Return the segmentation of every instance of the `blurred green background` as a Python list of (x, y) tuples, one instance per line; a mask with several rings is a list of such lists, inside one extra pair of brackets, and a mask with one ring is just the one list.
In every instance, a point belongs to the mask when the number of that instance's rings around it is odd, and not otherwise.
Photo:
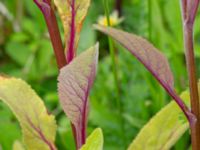
[[(103, 129), (105, 141), (104, 150), (124, 150), (134, 138), (146, 122), (158, 111), (170, 101), (170, 98), (141, 64), (128, 52), (115, 42), (117, 51), (118, 69), (121, 91), (121, 99), (123, 111), (123, 122), (125, 127), (125, 131), (122, 136), (116, 104), (116, 95), (112, 70), (111, 60), (109, 54), (107, 37), (97, 32), (92, 29), (92, 24), (97, 23), (97, 18), (104, 13), (103, 5), (101, 0), (93, 0), (88, 15), (84, 24), (79, 45), (78, 52), (83, 51), (93, 45), (96, 41), (100, 41), (100, 57), (97, 77), (90, 96), (90, 102), (91, 106), (90, 110), (88, 130), (88, 135), (95, 127), (100, 127)], [(47, 30), (42, 14), (35, 5), (32, 0), (0, 0), (0, 74), (22, 78), (28, 82), (37, 92), (41, 96), (50, 112), (56, 116), (58, 127), (56, 142), (59, 150), (74, 150), (74, 144), (69, 121), (65, 116), (58, 102), (57, 89), (57, 78), (58, 72)], [(151, 7), (150, 11), (148, 0), (123, 0), (120, 6), (124, 20), (118, 27), (122, 29), (142, 36), (148, 39), (168, 57), (175, 79), (175, 89), (179, 92), (186, 90), (188, 86), (183, 47), (181, 17), (180, 13), (179, 0), (151, 0)], [(19, 125), (16, 119), (8, 108), (0, 102), (0, 150), (11, 150), (13, 142), (17, 139), (21, 139), (21, 134)], [(195, 26), (195, 43), (197, 66), (200, 66), (200, 15), (199, 13)], [(173, 148), (173, 150), (187, 150), (190, 145), (189, 133), (185, 133), (184, 135)], [(110, 0), (110, 11), (116, 8), (116, 0)], [(60, 29), (63, 37), (63, 28)], [(62, 22), (58, 19), (60, 27)], [(200, 73), (200, 67), (198, 67), (198, 73)]]

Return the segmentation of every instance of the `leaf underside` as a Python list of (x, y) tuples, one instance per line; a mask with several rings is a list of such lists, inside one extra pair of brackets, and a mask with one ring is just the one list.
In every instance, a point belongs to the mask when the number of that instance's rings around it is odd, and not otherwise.
[(16, 116), (20, 123), (22, 130), (23, 136), (23, 140), (25, 145), (28, 150), (36, 150), (40, 149), (45, 150), (50, 150), (53, 146), (54, 148), (54, 143), (56, 132), (56, 128), (57, 128), (55, 119), (53, 115), (48, 114), (43, 102), (36, 94), (27, 83), (26, 83), (20, 79), (0, 77), (0, 99), (9, 106), (12, 111)]
[(193, 123), (196, 119), (195, 117), (177, 94), (174, 88), (174, 82), (173, 75), (170, 68), (168, 61), (164, 55), (149, 42), (145, 39), (136, 35), (132, 34), (119, 30), (110, 27), (106, 27), (98, 25), (94, 25), (94, 28), (110, 36), (120, 43), (122, 45), (138, 59), (146, 68), (157, 80), (168, 93), (176, 102), (182, 110), (190, 123)]
[(63, 109), (67, 116), (70, 120), (74, 126), (76, 131), (76, 136), (78, 144), (78, 148), (79, 147), (81, 146), (83, 141), (82, 137), (84, 136), (82, 130), (86, 129), (87, 120), (88, 108), (88, 98), (89, 92), (93, 83), (96, 73), (98, 57), (98, 43), (97, 45), (84, 52), (75, 58), (74, 58), (72, 62), (61, 69), (60, 72), (58, 79), (58, 88), (59, 98)]
[[(186, 119), (183, 118), (184, 116), (182, 112), (175, 102), (173, 101), (167, 105), (150, 120), (141, 130), (129, 147), (128, 150), (169, 150), (178, 140), (187, 130), (189, 128), (189, 124), (187, 123)], [(187, 91), (181, 94), (182, 100), (183, 98), (186, 103), (189, 103), (189, 92)]]
[(170, 67), (168, 61), (165, 56), (150, 43), (146, 40), (143, 38), (133, 34), (128, 33), (123, 31), (108, 27), (97, 25), (93, 26), (98, 30), (112, 37), (120, 43), (132, 53), (148, 70), (161, 82), (167, 87), (171, 89), (174, 89), (174, 84), (173, 75), (170, 69)]
[(82, 146), (83, 147), (79, 150), (103, 150), (103, 143), (104, 143), (102, 130), (100, 128), (96, 128), (98, 129), (95, 129), (87, 139), (86, 144)]

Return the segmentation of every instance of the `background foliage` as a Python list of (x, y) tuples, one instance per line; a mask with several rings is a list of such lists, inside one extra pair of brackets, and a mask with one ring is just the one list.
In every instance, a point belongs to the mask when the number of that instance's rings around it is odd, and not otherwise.
[[(110, 58), (109, 56), (107, 38), (103, 35), (92, 30), (92, 24), (96, 23), (99, 16), (105, 14), (101, 0), (93, 0), (81, 34), (80, 44), (78, 50), (80, 52), (88, 48), (96, 42), (96, 40), (100, 41), (100, 60), (97, 78), (90, 97), (91, 109), (89, 120), (88, 135), (95, 127), (102, 127), (104, 134), (105, 143), (104, 150), (124, 150), (143, 126), (153, 115), (169, 102), (170, 98), (138, 61), (116, 44), (118, 60), (118, 70), (120, 77), (121, 94), (125, 129), (124, 135), (121, 134), (115, 97), (116, 96)], [(18, 0), (0, 0), (0, 73), (25, 79), (37, 92), (41, 96), (49, 110), (56, 116), (58, 127), (56, 142), (60, 150), (73, 150), (74, 144), (69, 122), (66, 118), (58, 102), (57, 89), (57, 77), (58, 73), (52, 49), (43, 17), (41, 13), (32, 1)], [(122, 7), (122, 15), (125, 19), (119, 27), (127, 31), (132, 32), (145, 37), (154, 43), (155, 46), (163, 51), (168, 58), (175, 77), (175, 88), (180, 92), (186, 89), (188, 85), (183, 48), (181, 18), (180, 11), (179, 0), (156, 0), (151, 2), (151, 13), (149, 13), (148, 7), (148, 1), (142, 0), (124, 0)], [(4, 104), (0, 103), (0, 149), (6, 150), (10, 150), (14, 141), (21, 138), (21, 133), (16, 119), (8, 108)], [(200, 15), (199, 13), (195, 27), (195, 43), (197, 65), (200, 66)], [(184, 150), (190, 147), (189, 135), (187, 132), (172, 149), (177, 150)], [(116, 0), (111, 0), (110, 9), (114, 10)], [(198, 68), (198, 73), (200, 73), (200, 67)], [(63, 29), (61, 29), (63, 37)], [(61, 23), (59, 19), (60, 27)]]

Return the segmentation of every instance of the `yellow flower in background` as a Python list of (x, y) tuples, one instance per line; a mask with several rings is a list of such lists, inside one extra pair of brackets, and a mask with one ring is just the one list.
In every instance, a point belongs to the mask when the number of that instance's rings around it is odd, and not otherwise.
[[(111, 15), (110, 13), (110, 25), (113, 26), (119, 25), (124, 19), (123, 17), (119, 17), (119, 15), (118, 11), (114, 11)], [(100, 16), (98, 19), (98, 24), (105, 26), (108, 26), (108, 24), (106, 16)]]

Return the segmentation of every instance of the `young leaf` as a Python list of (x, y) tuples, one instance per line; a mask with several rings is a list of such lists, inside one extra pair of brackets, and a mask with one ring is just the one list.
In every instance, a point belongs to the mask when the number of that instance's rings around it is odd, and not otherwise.
[(95, 129), (87, 139), (86, 144), (82, 146), (83, 147), (79, 150), (103, 150), (103, 142), (104, 142), (103, 138), (103, 134), (101, 129), (100, 128), (96, 128), (98, 129)]
[(24, 143), (27, 148), (27, 149), (34, 150), (40, 150), (38, 149), (47, 150), (55, 150), (54, 142), (56, 133), (56, 123), (54, 117), (54, 116), (48, 114), (43, 102), (36, 94), (27, 83), (19, 79), (1, 77), (0, 75), (0, 99), (4, 101), (3, 102), (7, 104), (16, 116), (19, 121), (22, 128), (23, 137)]
[(65, 35), (66, 45), (66, 49), (67, 61), (68, 63), (72, 60), (75, 55), (78, 44), (78, 43), (80, 36), (80, 32), (82, 28), (82, 25), (87, 13), (88, 9), (90, 5), (90, 0), (54, 0), (55, 4), (57, 7), (63, 24)]
[(58, 79), (59, 83), (58, 84), (58, 89), (60, 101), (64, 111), (72, 123), (75, 129), (76, 137), (77, 148), (79, 148), (85, 143), (86, 133), (87, 116), (88, 112), (88, 96), (96, 74), (97, 63), (98, 59), (98, 43), (97, 45), (84, 52), (73, 60), (72, 62), (61, 69), (60, 72)]
[(177, 103), (185, 114), (190, 123), (194, 123), (196, 119), (194, 115), (191, 112), (176, 93), (174, 89), (174, 84), (173, 75), (170, 69), (170, 67), (168, 61), (165, 56), (150, 43), (146, 40), (138, 36), (123, 31), (108, 27), (106, 27), (98, 25), (94, 25), (95, 28), (100, 31), (112, 37), (126, 48), (144, 65), (152, 74), (159, 82), (165, 89), (169, 94)]
[(181, 4), (182, 8), (183, 19), (185, 23), (189, 23), (189, 24), (193, 25), (195, 20), (195, 17), (197, 14), (200, 1), (200, 0), (195, 0), (191, 1), (185, 0), (181, 0)]
[[(167, 105), (150, 120), (142, 129), (128, 149), (129, 150), (169, 150), (177, 141), (186, 131), (189, 127), (188, 123), (181, 117), (185, 117), (184, 116), (179, 108), (174, 101), (172, 102), (171, 102)], [(186, 103), (189, 103), (189, 92), (186, 91), (181, 94), (182, 100), (183, 98)]]

